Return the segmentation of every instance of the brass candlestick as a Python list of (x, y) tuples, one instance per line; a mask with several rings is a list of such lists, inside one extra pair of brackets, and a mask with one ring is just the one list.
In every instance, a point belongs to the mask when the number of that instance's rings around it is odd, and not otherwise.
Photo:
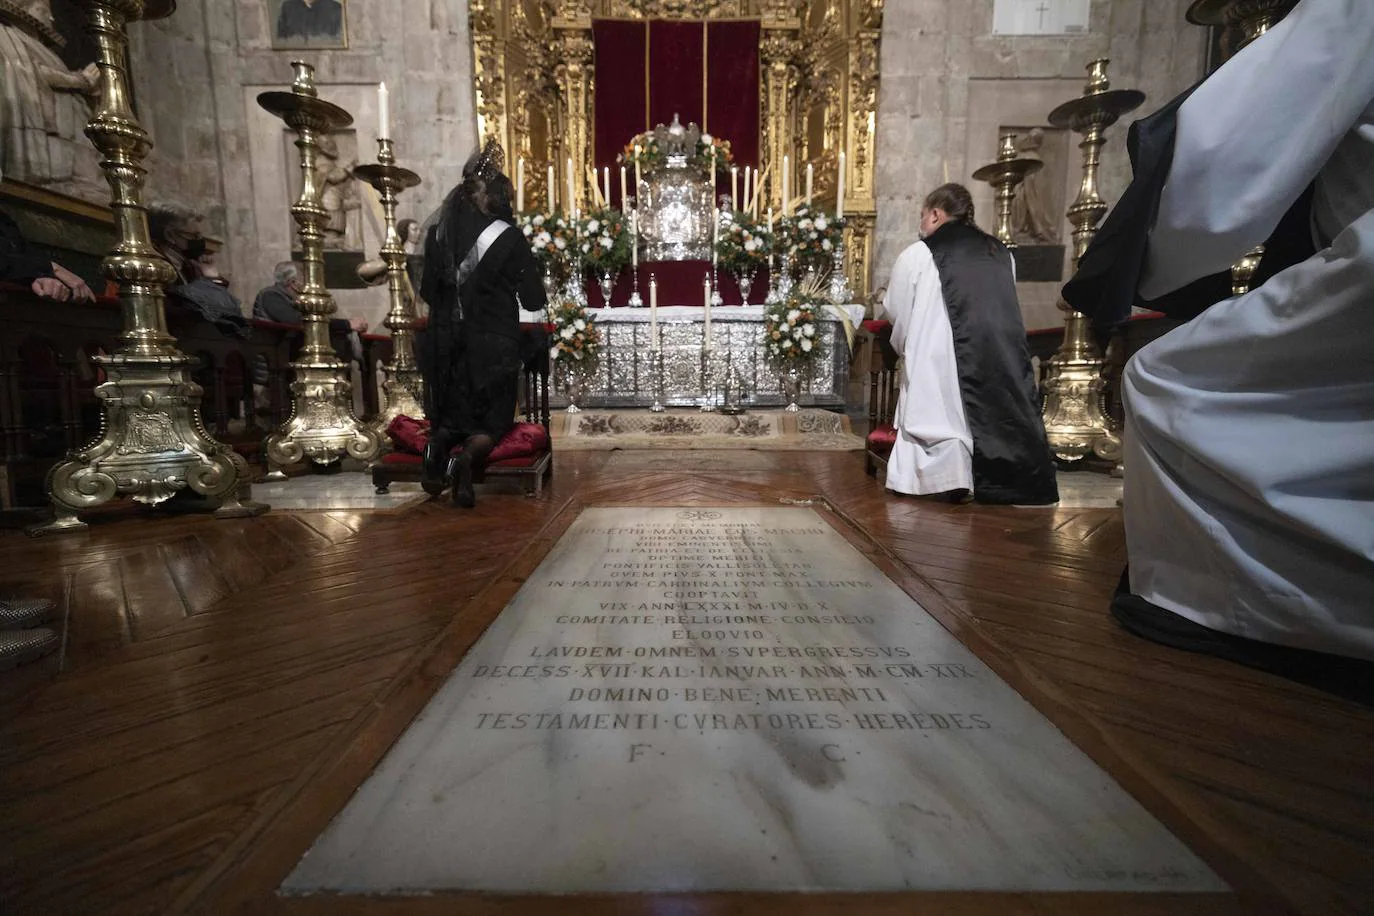
[(385, 236), (380, 253), (387, 266), (390, 309), (382, 324), (391, 331), (393, 344), (391, 360), (383, 365), (385, 380), (382, 385), (384, 404), (372, 425), (380, 440), (391, 422), (398, 416), (423, 417), (423, 383), (415, 356), (413, 336), (417, 323), (413, 300), (407, 288), (406, 255), (404, 244), (397, 231), (396, 209), (399, 192), (421, 184), (421, 178), (414, 172), (396, 165), (392, 139), (378, 139), (378, 162), (355, 168), (355, 175), (377, 189), (383, 207)]
[(123, 495), (153, 506), (184, 490), (223, 501), (215, 514), (223, 517), (261, 514), (267, 507), (250, 501), (249, 469), (243, 458), (208, 435), (199, 412), (203, 391), (190, 377), (193, 360), (180, 351), (166, 328), (163, 287), (175, 279), (175, 269), (152, 248), (143, 196), (146, 171), (141, 164), (153, 145), (131, 109), (127, 68), (127, 22), (169, 16), (175, 9), (173, 0), (84, 0), (88, 30), (97, 43), (101, 80), (98, 110), (86, 128), (87, 135), (102, 154), (101, 166), (110, 185), (118, 244), (102, 263), (102, 275), (118, 284), (123, 328), (115, 354), (92, 358), (105, 372), (107, 380), (94, 390), (104, 409), (100, 438), (68, 456), (48, 473), (46, 485), (55, 518), (29, 530), (33, 535), (86, 528), (76, 514)]
[(349, 367), (335, 355), (329, 339), (329, 319), (336, 311), (336, 303), (323, 282), (323, 227), (329, 217), (321, 204), (322, 188), (316, 170), (319, 132), (329, 132), (353, 123), (350, 115), (341, 108), (318, 97), (313, 66), (299, 61), (291, 63), (296, 75), (290, 92), (275, 91), (259, 94), (257, 103), (296, 132), (303, 180), (301, 195), (290, 210), (298, 229), (305, 272), (305, 284), (298, 298), (304, 324), (304, 346), (293, 364), (292, 414), (280, 429), (266, 437), (266, 450), (269, 463), (278, 468), (296, 463), (307, 457), (319, 464), (330, 464), (345, 455), (367, 462), (379, 455), (381, 439), (376, 431), (364, 425), (353, 413)]
[[(1051, 448), (1060, 460), (1073, 461), (1091, 454), (1114, 463), (1120, 460), (1122, 444), (1102, 405), (1104, 357), (1091, 336), (1088, 319), (1061, 300), (1057, 305), (1066, 314), (1064, 341), (1049, 362), (1043, 386), (1044, 396), (1043, 416)], [(1067, 212), (1073, 227), (1073, 271), (1095, 234), (1097, 224), (1109, 208), (1098, 192), (1098, 174), (1101, 147), (1105, 144), (1104, 131), (1124, 114), (1140, 106), (1146, 97), (1138, 90), (1111, 90), (1106, 73), (1107, 59), (1096, 59), (1088, 65), (1089, 78), (1083, 96), (1058, 106), (1049, 116), (1050, 124), (1082, 134), (1083, 177), (1077, 197)]]
[[(1227, 28), (1238, 27), (1243, 35), (1239, 45), (1230, 52), (1228, 58), (1268, 31), (1296, 5), (1297, 0), (1195, 0), (1186, 13), (1187, 21), (1197, 25)], [(1261, 244), (1247, 252), (1231, 269), (1233, 295), (1242, 295), (1249, 291), (1252, 279), (1264, 255), (1265, 247)]]
[(1016, 134), (1008, 133), (1001, 138), (997, 160), (976, 170), (972, 176), (975, 180), (987, 182), (993, 186), (996, 192), (997, 218), (996, 237), (1009, 248), (1017, 247), (1012, 235), (1011, 218), (1016, 188), (1029, 176), (1043, 168), (1044, 163), (1037, 159), (1018, 157), (1015, 145)]

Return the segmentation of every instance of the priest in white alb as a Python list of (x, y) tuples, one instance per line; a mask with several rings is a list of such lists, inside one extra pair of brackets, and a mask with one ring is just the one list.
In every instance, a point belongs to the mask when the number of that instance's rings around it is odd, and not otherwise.
[(899, 256), (890, 278), (884, 309), (893, 327), (892, 344), (904, 361), (894, 423), (896, 439), (887, 464), (886, 487), (900, 493), (988, 503), (1036, 505), (1058, 501), (1054, 467), (1036, 401), (1029, 354), (1015, 287), (1013, 262), (1007, 247), (975, 226), (971, 196), (963, 185), (946, 184), (929, 194), (922, 209), (921, 238)]

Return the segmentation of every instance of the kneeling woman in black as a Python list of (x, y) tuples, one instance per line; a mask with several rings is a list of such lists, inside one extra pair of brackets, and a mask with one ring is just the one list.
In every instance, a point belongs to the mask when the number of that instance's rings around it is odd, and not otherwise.
[[(426, 411), (431, 423), (431, 437), (424, 453), (424, 487), (430, 494), (440, 492), (451, 474), (455, 504), (466, 507), (474, 506), (473, 480), (480, 480), (491, 449), (515, 423), (521, 362), (519, 310), (541, 311), (546, 305), (540, 270), (521, 231), (514, 224), (512, 183), (502, 172), (500, 146), (491, 143), (465, 165), (462, 182), (447, 196), (438, 219), (426, 236), (421, 295), (431, 308), (424, 349)], [(451, 447), (461, 445), (462, 453), (446, 466)]]

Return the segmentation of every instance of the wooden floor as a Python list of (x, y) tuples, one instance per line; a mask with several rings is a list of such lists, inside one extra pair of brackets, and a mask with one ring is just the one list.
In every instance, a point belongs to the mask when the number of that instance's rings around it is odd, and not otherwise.
[[(1374, 710), (1233, 665), (1153, 646), (1119, 631), (1104, 612), (1125, 560), (1118, 510), (1030, 510), (954, 507), (891, 497), (863, 473), (857, 453), (767, 453), (771, 469), (731, 474), (612, 474), (600, 453), (562, 453), (553, 485), (541, 500), (493, 496), (468, 513), (434, 503), (399, 512), (274, 513), (254, 519), (110, 517), (84, 534), (41, 540), (0, 532), (0, 594), (50, 595), (69, 619), (60, 675), (55, 661), (0, 675), (0, 913), (213, 912), (469, 912), (898, 913), (1374, 912)], [(1228, 898), (1074, 895), (726, 895), (555, 899), (466, 897), (422, 900), (277, 900), (272, 889), (582, 506), (764, 504), (821, 497), (850, 538), (1212, 864), (1239, 892)]]

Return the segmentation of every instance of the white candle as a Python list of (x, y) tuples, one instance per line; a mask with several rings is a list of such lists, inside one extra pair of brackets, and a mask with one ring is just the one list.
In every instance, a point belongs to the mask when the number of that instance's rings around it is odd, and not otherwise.
[(638, 264), (638, 237), (637, 210), (630, 210), (630, 231), (632, 239), (632, 269), (637, 270)]
[(557, 208), (556, 199), (556, 187), (555, 170), (554, 166), (550, 163), (547, 168), (547, 183), (548, 209), (550, 213), (554, 212)]
[(625, 166), (621, 164), (620, 169), (621, 210), (626, 211), (629, 207), (627, 192), (627, 175)]
[(712, 349), (711, 318), (711, 310), (712, 290), (711, 277), (708, 273), (704, 279), (704, 310), (703, 343), (704, 348), (708, 350)]
[(609, 167), (603, 167), (603, 192), (604, 204), (608, 209), (610, 205), (610, 200), (611, 188)]
[(783, 164), (781, 180), (781, 215), (785, 218), (788, 214), (788, 208), (790, 165), (789, 157), (786, 154), (783, 159)]
[(390, 139), (389, 104), (389, 93), (384, 82), (380, 82), (378, 88), (378, 139)]
[(649, 286), (650, 329), (651, 335), (651, 346), (654, 351), (659, 349), (657, 313), (657, 285), (655, 276), (651, 274)]
[(737, 211), (740, 209), (739, 204), (739, 181), (738, 168), (732, 165), (731, 171), (732, 207), (732, 211)]
[(641, 149), (639, 144), (635, 144), (634, 149), (635, 192), (637, 197), (640, 193), (641, 184), (642, 182), (640, 156), (641, 158)]
[(806, 167), (805, 186), (805, 202), (808, 207), (812, 206), (813, 186), (813, 164), (808, 162)]
[(773, 231), (773, 209), (770, 205), (767, 210), (767, 228), (770, 235)]
[(566, 204), (571, 214), (574, 218), (577, 216), (577, 206), (575, 202), (575, 183), (573, 169), (573, 162), (572, 157), (568, 156), (566, 162)]
[(836, 214), (837, 218), (842, 218), (844, 214), (846, 170), (846, 156), (844, 151), (840, 151), (838, 158), (838, 172), (836, 206)]
[(516, 207), (517, 212), (524, 212), (524, 172), (525, 162), (522, 156), (517, 159), (517, 173), (516, 194), (517, 198)]
[(752, 209), (751, 181), (753, 170), (751, 167), (746, 166), (745, 169), (743, 185), (743, 196), (744, 208), (747, 212)]

